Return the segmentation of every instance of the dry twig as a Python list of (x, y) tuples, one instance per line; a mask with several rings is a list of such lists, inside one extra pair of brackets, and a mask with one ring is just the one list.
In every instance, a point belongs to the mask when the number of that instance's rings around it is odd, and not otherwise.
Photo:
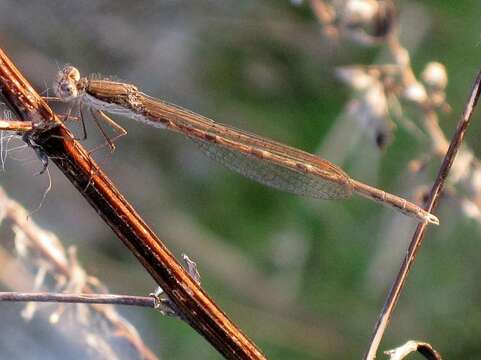
[[(427, 226), (427, 223), (422, 223), (417, 226), (398, 274), (392, 286), (380, 315), (373, 334), (365, 359), (374, 359), (379, 345), (398, 300), (402, 289), (406, 281), (410, 269), (423, 240)], [(475, 107), (481, 93), (481, 70), (477, 76), (463, 114), (451, 141), (435, 182), (432, 188), (426, 205), (426, 209), (431, 212), (436, 208), (443, 190), (445, 182), (458, 151), (461, 145)]]
[[(443, 64), (429, 63), (422, 75), (423, 82), (418, 81), (411, 65), (409, 52), (402, 46), (396, 26), (395, 10), (387, 11), (382, 7), (395, 5), (390, 1), (377, 1), (371, 0), (359, 1), (331, 2), (320, 0), (310, 0), (310, 6), (322, 25), (329, 30), (328, 34), (335, 34), (337, 38), (344, 35), (364, 44), (368, 43), (360, 40), (366, 29), (373, 26), (380, 17), (384, 16), (386, 25), (390, 20), (391, 24), (378, 40), (385, 42), (394, 60), (395, 65), (374, 65), (370, 67), (355, 66), (342, 69), (340, 74), (353, 88), (363, 92), (364, 107), (357, 106), (356, 115), (360, 114), (369, 120), (361, 119), (378, 133), (382, 129), (381, 133), (388, 134), (392, 128), (384, 126), (388, 113), (387, 99), (392, 95), (399, 97), (415, 105), (422, 115), (422, 124), (431, 141), (431, 150), (429, 155), (412, 162), (410, 168), (418, 171), (424, 168), (425, 163), (435, 157), (444, 159), (427, 202), (427, 210), (432, 211), (437, 205), (456, 154), (463, 159), (462, 164), (456, 166), (450, 175), (454, 182), (462, 186), (465, 193), (473, 195), (474, 201), (466, 199), (463, 204), (467, 202), (478, 209), (477, 213), (481, 213), (481, 187), (476, 186), (481, 170), (481, 162), (474, 157), (469, 149), (460, 146), (474, 108), (479, 96), (481, 77), (481, 71), (477, 77), (471, 95), (452, 141), (448, 141), (440, 127), (437, 112), (449, 110), (449, 106), (445, 101), (445, 88), (447, 84), (447, 76)], [(374, 359), (379, 345), (422, 241), (426, 230), (426, 224), (419, 224), (414, 234), (398, 274), (393, 284), (379, 318), (365, 359)], [(466, 210), (464, 214), (471, 215)]]

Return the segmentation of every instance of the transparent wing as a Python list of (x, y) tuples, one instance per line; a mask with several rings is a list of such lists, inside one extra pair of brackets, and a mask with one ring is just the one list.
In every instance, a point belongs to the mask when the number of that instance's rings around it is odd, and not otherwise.
[(298, 195), (316, 198), (327, 199), (341, 199), (350, 197), (353, 189), (347, 184), (342, 184), (334, 182), (312, 174), (308, 174), (290, 169), (269, 161), (258, 158), (254, 156), (241, 153), (231, 150), (221, 145), (191, 137), (191, 139), (208, 157), (245, 176), (258, 182), (271, 187)]
[[(333, 164), (314, 155), (308, 153), (265, 138), (215, 122), (207, 118), (172, 104), (156, 99), (130, 88), (126, 84), (91, 81), (88, 90), (92, 94), (91, 99), (87, 97), (90, 102), (99, 102), (93, 105), (98, 108), (108, 102), (107, 108), (101, 109), (111, 112), (124, 113), (124, 108), (128, 110), (125, 115), (155, 126), (165, 127), (189, 137), (210, 158), (247, 177), (274, 188), (299, 195), (325, 199), (339, 199), (351, 197), (352, 186), (347, 175), (339, 168)], [(274, 155), (278, 161), (271, 161), (242, 151), (247, 147), (261, 152), (266, 151)], [(293, 163), (300, 164), (307, 164), (318, 173), (299, 170), (288, 165)], [(206, 138), (217, 138), (239, 149), (226, 146), (218, 141), (207, 141)], [(133, 103), (132, 97), (141, 104), (142, 112), (138, 108), (138, 103)], [(136, 96), (131, 97), (133, 91)]]

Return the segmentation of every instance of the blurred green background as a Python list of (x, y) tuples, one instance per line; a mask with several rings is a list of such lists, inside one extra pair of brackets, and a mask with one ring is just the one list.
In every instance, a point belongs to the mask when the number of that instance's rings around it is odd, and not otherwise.
[[(375, 63), (384, 51), (383, 46), (363, 47), (346, 40), (338, 42), (324, 38), (318, 23), (306, 4), (297, 7), (286, 1), (76, 1), (24, 1), (0, 0), (0, 44), (40, 92), (49, 87), (58, 67), (70, 62), (84, 74), (97, 73), (114, 76), (139, 86), (143, 91), (214, 119), (313, 152), (342, 166), (351, 176), (391, 192), (412, 198), (418, 185), (431, 185), (438, 163), (420, 176), (412, 176), (406, 169), (408, 162), (427, 150), (427, 144), (399, 127), (390, 146), (382, 153), (344, 111), (352, 93), (333, 74), (337, 66)], [(116, 153), (98, 152), (94, 156), (177, 257), (184, 252), (197, 262), (204, 288), (271, 359), (342, 359), (361, 358), (390, 285), (398, 269), (416, 222), (393, 211), (357, 197), (347, 201), (317, 201), (279, 192), (246, 179), (206, 159), (188, 139), (119, 118), (129, 134), (117, 142)], [(481, 350), (480, 222), (466, 217), (454, 201), (445, 201), (437, 211), (443, 225), (430, 228), (380, 349), (386, 350), (412, 339), (430, 342), (447, 359), (477, 359)], [(441, 116), (441, 125), (450, 138), (480, 63), (481, 1), (437, 1), (398, 1), (401, 18), (401, 41), (409, 49), (415, 71), (419, 73), (430, 60), (445, 64), (449, 78), (447, 99), (454, 111)], [(76, 245), (82, 266), (116, 293), (146, 295), (156, 287), (150, 277), (65, 178), (51, 165), (53, 187), (41, 209), (32, 216), (40, 225), (56, 233), (66, 245)], [(185, 324), (143, 309), (119, 309), (138, 329), (143, 339), (162, 359), (214, 359), (220, 357), (211, 346)], [(29, 209), (37, 208), (49, 179), (32, 175), (40, 166), (33, 153), (25, 151), (10, 158), (0, 180), (8, 193)], [(38, 331), (49, 332), (49, 323), (31, 327), (12, 315), (8, 323), (2, 320), (0, 327), (15, 327), (17, 337), (38, 339), (36, 346), (50, 349), (45, 358), (65, 358), (65, 353), (38, 337)], [(465, 141), (481, 157), (479, 111)], [(91, 124), (88, 145), (93, 146), (101, 141)], [(25, 350), (17, 346), (10, 354), (19, 359)], [(0, 319), (7, 314), (10, 304), (3, 304)]]

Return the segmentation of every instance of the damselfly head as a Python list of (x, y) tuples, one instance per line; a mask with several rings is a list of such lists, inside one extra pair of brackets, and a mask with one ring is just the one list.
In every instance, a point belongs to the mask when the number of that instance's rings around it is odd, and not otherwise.
[(77, 68), (68, 65), (58, 72), (53, 85), (53, 89), (57, 97), (63, 100), (67, 101), (71, 100), (75, 98), (79, 95), (77, 84), (80, 79), (80, 74)]

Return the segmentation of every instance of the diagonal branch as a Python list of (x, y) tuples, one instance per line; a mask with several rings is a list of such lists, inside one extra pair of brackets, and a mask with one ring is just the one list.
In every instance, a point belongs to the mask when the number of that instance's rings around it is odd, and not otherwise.
[[(406, 281), (410, 269), (414, 262), (417, 252), (422, 244), (427, 226), (427, 223), (420, 223), (417, 227), (413, 236), (406, 255), (396, 278), (393, 283), (375, 327), (370, 343), (369, 348), (364, 358), (369, 360), (374, 359), (378, 348), (398, 300), (402, 289)], [(444, 186), (452, 164), (461, 145), (475, 107), (480, 96), (481, 92), (481, 70), (477, 76), (463, 114), (459, 122), (441, 166), (426, 205), (426, 210), (432, 212), (436, 207)]]
[(36, 92), (8, 58), (4, 52), (0, 50), (0, 86), (7, 102), (23, 121), (31, 121), (37, 130), (30, 134), (30, 138), (59, 168), (137, 258), (174, 303), (181, 316), (192, 327), (203, 336), (221, 353), (227, 358), (262, 359), (265, 357), (256, 346), (219, 308), (186, 272), (166, 247), (140, 217), (79, 143), (74, 140), (70, 132), (62, 124), (45, 102)]

